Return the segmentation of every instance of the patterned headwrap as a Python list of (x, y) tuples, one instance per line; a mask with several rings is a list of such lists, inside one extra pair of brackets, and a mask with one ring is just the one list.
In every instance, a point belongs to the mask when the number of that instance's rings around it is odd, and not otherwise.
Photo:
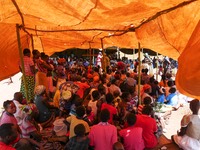
[(36, 94), (34, 95), (39, 95), (43, 93), (46, 89), (47, 88), (43, 85), (38, 85), (35, 89), (34, 93)]

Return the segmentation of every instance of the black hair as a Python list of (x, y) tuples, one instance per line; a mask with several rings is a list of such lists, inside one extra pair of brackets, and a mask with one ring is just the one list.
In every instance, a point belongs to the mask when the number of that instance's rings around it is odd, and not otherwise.
[(200, 108), (200, 104), (198, 99), (195, 99), (191, 101), (190, 104), (190, 108), (193, 113), (194, 114), (198, 114), (199, 108)]
[(110, 113), (108, 109), (104, 109), (102, 110), (101, 111), (100, 116), (100, 120), (103, 122), (107, 122), (110, 118)]
[(9, 105), (14, 102), (11, 100), (6, 100), (5, 102), (4, 100), (3, 106), (5, 110), (8, 106)]
[(130, 125), (131, 126), (135, 124), (137, 119), (135, 114), (131, 113), (129, 113), (128, 115), (127, 113), (127, 117), (126, 115), (128, 125)]
[(111, 93), (107, 93), (106, 96), (106, 101), (108, 104), (112, 103), (112, 102), (114, 99), (113, 95)]
[(26, 48), (23, 50), (23, 55), (26, 55), (31, 53), (30, 49)]
[(147, 105), (148, 106), (144, 106), (142, 110), (142, 114), (149, 115), (152, 113), (153, 109), (152, 107)]
[(120, 96), (120, 94), (119, 90), (115, 90), (113, 93), (113, 96), (116, 97)]
[(14, 94), (14, 100), (16, 100), (20, 102), (20, 104), (23, 99), (23, 96), (21, 92), (17, 92), (15, 93)]
[(77, 107), (82, 105), (83, 103), (83, 99), (81, 98), (76, 98), (74, 102), (75, 106)]
[(39, 51), (35, 49), (32, 51), (33, 56), (34, 55), (36, 55)]
[(100, 95), (98, 91), (96, 90), (92, 92), (92, 96), (94, 100), (96, 100), (100, 98)]
[(152, 99), (148, 96), (146, 97), (145, 97), (143, 101), (144, 105), (150, 105), (152, 101)]
[(172, 87), (169, 89), (170, 94), (171, 93), (175, 93), (176, 92), (176, 88)]
[(99, 84), (98, 87), (98, 89), (99, 93), (104, 94), (105, 94), (106, 89), (105, 88), (103, 84)]
[[(12, 142), (17, 138), (17, 133), (15, 138), (15, 136), (13, 136), (14, 134), (13, 128), (14, 124), (10, 123), (4, 123), (6, 124), (2, 124), (0, 127), (0, 136), (3, 142), (8, 145), (9, 144)], [(11, 138), (7, 138), (8, 136), (13, 137)]]
[(74, 134), (75, 132), (76, 136), (84, 136), (86, 131), (85, 126), (83, 124), (80, 124), (76, 125), (74, 129)]
[(83, 106), (78, 106), (76, 109), (77, 118), (78, 117), (83, 117), (85, 114), (85, 107)]
[(170, 88), (171, 87), (174, 85), (174, 82), (170, 80), (170, 81), (167, 82), (167, 84)]
[(130, 77), (130, 73), (128, 71), (126, 74), (127, 77)]

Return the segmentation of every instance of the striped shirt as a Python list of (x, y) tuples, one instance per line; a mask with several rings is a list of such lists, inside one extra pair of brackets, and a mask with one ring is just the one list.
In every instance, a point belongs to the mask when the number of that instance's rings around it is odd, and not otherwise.
[[(34, 62), (33, 61), (30, 57), (26, 56), (23, 57), (24, 63), (25, 75), (28, 76), (34, 76), (34, 73), (32, 73), (31, 68), (31, 66), (34, 66)], [(18, 63), (21, 69), (22, 67), (20, 60), (19, 63)]]

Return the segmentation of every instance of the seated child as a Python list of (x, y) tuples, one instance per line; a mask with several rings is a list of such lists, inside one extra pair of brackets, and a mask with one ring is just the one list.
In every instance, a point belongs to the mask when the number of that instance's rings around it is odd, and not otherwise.
[(67, 150), (87, 150), (89, 146), (89, 142), (90, 142), (88, 137), (86, 135), (85, 137), (86, 130), (83, 124), (79, 124), (75, 126), (74, 130), (75, 136), (71, 138), (70, 139), (68, 143), (66, 145), (64, 149)]

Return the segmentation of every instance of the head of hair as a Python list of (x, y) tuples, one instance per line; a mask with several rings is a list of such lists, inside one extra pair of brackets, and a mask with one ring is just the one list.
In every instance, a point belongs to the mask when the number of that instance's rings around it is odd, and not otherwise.
[(112, 94), (111, 93), (107, 93), (106, 96), (106, 102), (109, 104), (113, 102), (114, 98)]
[(15, 93), (14, 94), (14, 98), (12, 99), (16, 100), (21, 103), (23, 100), (23, 96), (21, 92), (17, 92)]
[(17, 131), (15, 134), (13, 130), (14, 124), (10, 123), (4, 123), (6, 124), (2, 124), (0, 127), (0, 135), (2, 142), (6, 144), (7, 145), (14, 141), (17, 137)]
[(83, 103), (83, 99), (79, 98), (75, 98), (75, 99), (74, 103), (76, 107), (81, 106)]
[(103, 84), (100, 84), (99, 83), (98, 88), (99, 93), (104, 94), (106, 93), (106, 90)]
[(113, 144), (113, 150), (124, 150), (124, 147), (122, 143), (118, 142), (117, 142)]
[(152, 107), (147, 105), (148, 106), (145, 106), (143, 107), (142, 114), (149, 115), (152, 113), (153, 109)]
[(115, 90), (113, 93), (113, 96), (116, 97), (120, 96), (120, 94), (119, 90)]
[(108, 109), (104, 109), (102, 110), (101, 111), (100, 116), (100, 120), (103, 122), (107, 122), (110, 118), (110, 113)]
[(193, 113), (194, 114), (198, 114), (199, 109), (200, 107), (200, 103), (198, 99), (193, 99), (190, 103), (190, 108)]
[(26, 56), (31, 54), (31, 53), (30, 49), (26, 48), (23, 50), (23, 55), (25, 55)]
[(38, 50), (34, 49), (32, 52), (33, 55), (36, 55), (40, 52)]
[(83, 124), (80, 124), (76, 125), (74, 129), (74, 134), (75, 132), (76, 136), (84, 136), (86, 131), (85, 126)]
[(85, 107), (83, 106), (80, 106), (76, 107), (76, 113), (78, 117), (83, 117), (85, 114)]
[(175, 93), (176, 92), (176, 88), (172, 87), (171, 87), (169, 91), (171, 93)]
[(128, 71), (126, 74), (127, 77), (130, 77), (130, 73)]
[(4, 109), (7, 109), (8, 105), (9, 105), (14, 102), (11, 100), (7, 100), (5, 101), (4, 101), (3, 105)]
[(100, 97), (99, 91), (95, 90), (92, 92), (92, 96), (94, 100), (98, 100)]
[(150, 97), (148, 96), (146, 97), (145, 97), (143, 101), (144, 105), (150, 105), (152, 101)]
[(126, 101), (127, 99), (130, 94), (129, 92), (123, 92), (121, 96), (122, 99)]
[(148, 68), (144, 69), (144, 71), (147, 75), (148, 72), (148, 69), (146, 69)]
[(135, 114), (131, 113), (129, 113), (128, 115), (127, 113), (127, 117), (126, 115), (128, 125), (131, 126), (135, 124), (136, 123), (136, 119), (137, 119)]
[(170, 80), (170, 81), (167, 82), (167, 85), (170, 87), (174, 86), (174, 82)]

